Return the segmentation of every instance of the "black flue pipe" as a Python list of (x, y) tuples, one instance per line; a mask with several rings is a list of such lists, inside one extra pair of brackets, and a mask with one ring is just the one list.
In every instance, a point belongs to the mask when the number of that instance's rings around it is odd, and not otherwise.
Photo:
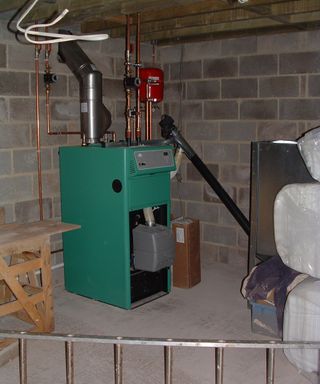
[(169, 115), (163, 115), (159, 124), (161, 128), (161, 133), (164, 138), (173, 140), (184, 152), (188, 158), (211, 187), (220, 199), (248, 236), (250, 233), (250, 225), (248, 220), (239, 208), (220, 183), (203, 162), (174, 125), (174, 121)]

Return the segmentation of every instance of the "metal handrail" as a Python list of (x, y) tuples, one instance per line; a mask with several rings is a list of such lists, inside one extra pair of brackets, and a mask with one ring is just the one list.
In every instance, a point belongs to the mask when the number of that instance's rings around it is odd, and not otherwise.
[(223, 360), (225, 348), (253, 348), (266, 349), (267, 354), (266, 371), (266, 384), (274, 384), (274, 376), (275, 354), (275, 349), (320, 349), (320, 342), (306, 341), (251, 340), (226, 340), (206, 339), (152, 338), (144, 338), (86, 335), (80, 335), (53, 333), (29, 333), (24, 331), (0, 330), (0, 338), (9, 339), (19, 339), (19, 362), (20, 384), (27, 384), (27, 340), (58, 341), (65, 343), (66, 371), (66, 384), (74, 384), (74, 365), (73, 361), (74, 357), (73, 349), (74, 343), (81, 342), (108, 344), (114, 345), (114, 380), (115, 384), (123, 384), (123, 346), (128, 345), (153, 346), (164, 346), (164, 384), (172, 384), (173, 376), (173, 347), (189, 347), (214, 348), (215, 352), (215, 384), (223, 384)]

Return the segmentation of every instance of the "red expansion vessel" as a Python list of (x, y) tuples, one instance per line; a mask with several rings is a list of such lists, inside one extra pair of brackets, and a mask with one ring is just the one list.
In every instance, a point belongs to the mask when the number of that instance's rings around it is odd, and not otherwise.
[(149, 102), (147, 101), (156, 102), (162, 102), (163, 98), (164, 75), (162, 70), (157, 68), (141, 68), (139, 73), (141, 82), (140, 89), (140, 94), (141, 102)]

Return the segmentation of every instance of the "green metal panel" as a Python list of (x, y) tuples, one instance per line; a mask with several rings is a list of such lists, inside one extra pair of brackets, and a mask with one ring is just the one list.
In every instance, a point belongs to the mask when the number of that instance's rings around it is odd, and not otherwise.
[[(149, 170), (138, 170), (133, 160), (135, 150), (144, 151), (154, 149), (149, 147), (110, 147), (90, 146), (88, 147), (66, 147), (60, 148), (60, 168), (62, 217), (63, 221), (81, 224), (81, 230), (67, 233), (63, 235), (64, 247), (65, 281), (66, 289), (72, 292), (127, 309), (131, 308), (129, 211), (162, 204), (168, 204), (168, 224), (169, 220), (170, 188), (169, 173), (174, 167), (161, 168)], [(119, 180), (122, 185), (121, 192), (113, 191), (112, 184), (115, 179)], [(170, 290), (170, 277), (167, 284)]]

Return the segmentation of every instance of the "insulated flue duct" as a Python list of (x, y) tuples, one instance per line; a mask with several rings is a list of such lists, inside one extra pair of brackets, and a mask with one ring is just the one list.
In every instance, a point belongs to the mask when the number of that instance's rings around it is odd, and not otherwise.
[(81, 127), (81, 132), (83, 144), (92, 144), (100, 142), (107, 129), (111, 126), (111, 115), (109, 111), (103, 104), (102, 89), (102, 74), (95, 66), (76, 42), (71, 41), (69, 42), (59, 43), (58, 54), (62, 62), (65, 62), (66, 64), (74, 74), (79, 82), (80, 90), (80, 105)]

